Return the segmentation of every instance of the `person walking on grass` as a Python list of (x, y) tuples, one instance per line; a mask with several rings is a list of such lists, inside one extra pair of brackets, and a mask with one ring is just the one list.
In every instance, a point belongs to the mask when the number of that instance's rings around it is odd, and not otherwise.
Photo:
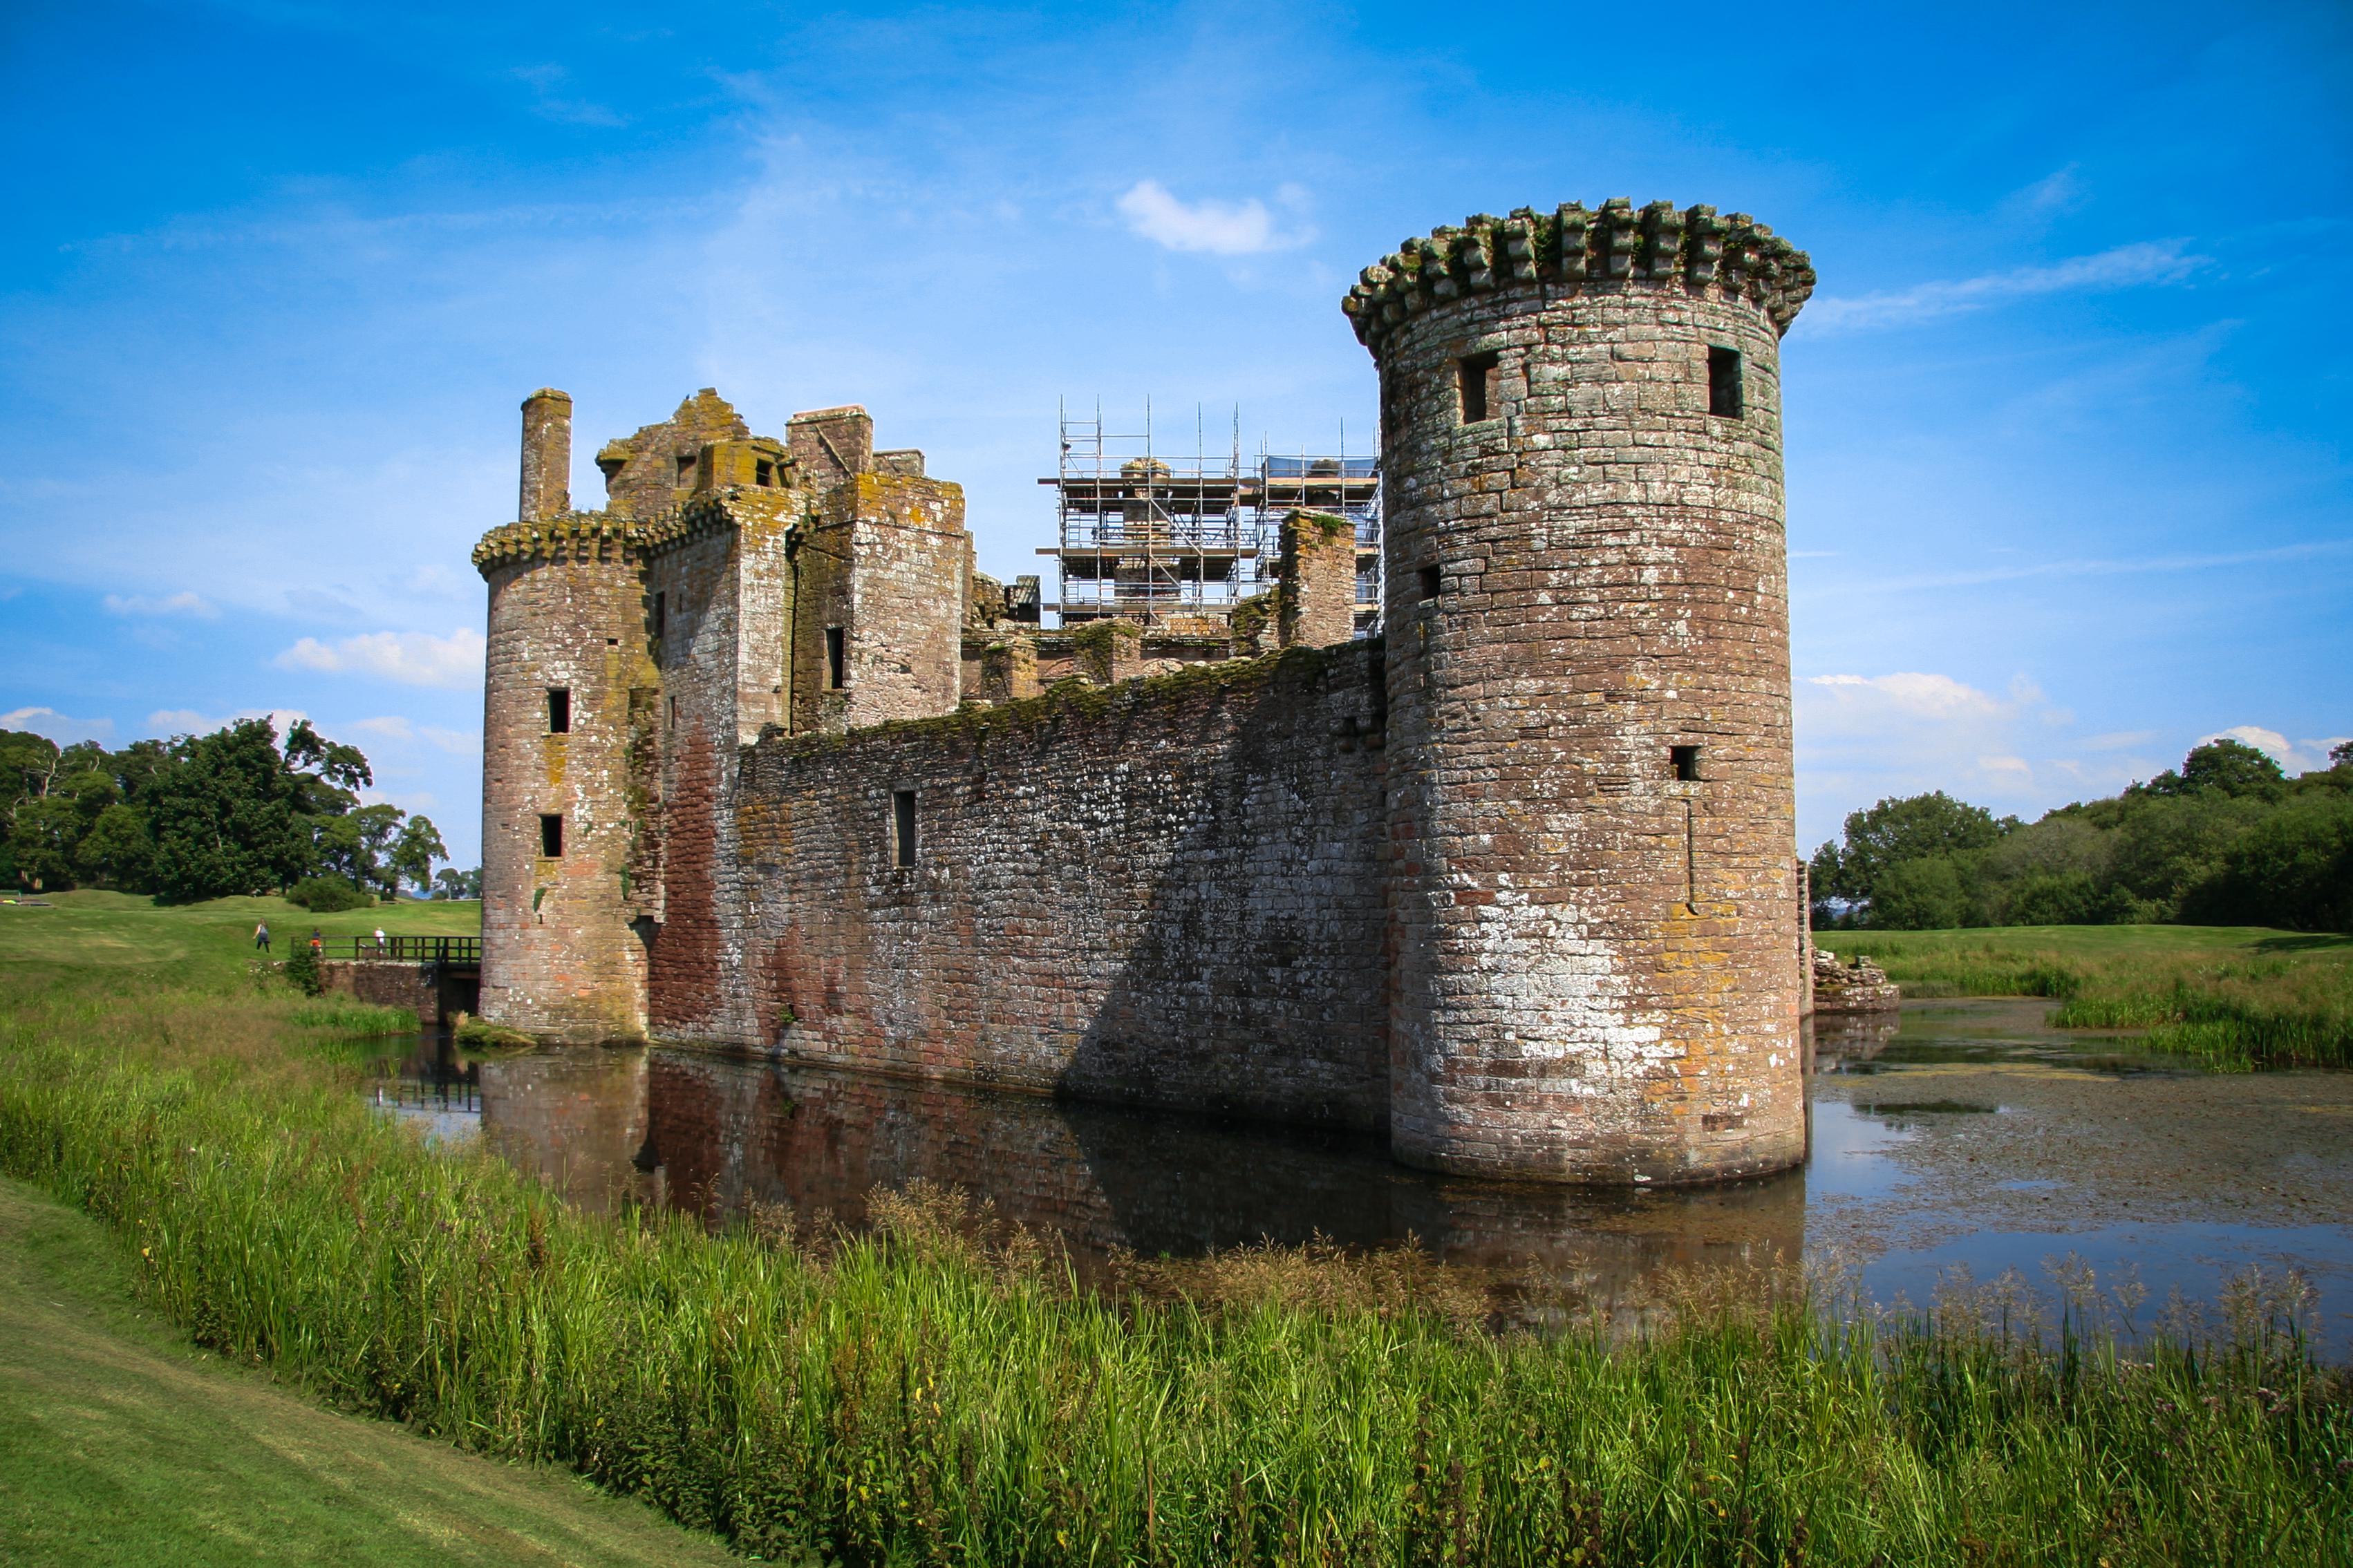
[(254, 943), (258, 951), (267, 953), (270, 951), (270, 935), (266, 921), (257, 923), (253, 935)]

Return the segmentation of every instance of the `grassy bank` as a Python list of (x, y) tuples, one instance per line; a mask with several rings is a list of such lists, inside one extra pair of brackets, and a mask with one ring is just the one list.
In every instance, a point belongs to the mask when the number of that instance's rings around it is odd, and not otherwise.
[(2053, 1021), (2063, 1027), (2140, 1029), (2147, 1048), (2191, 1058), (2217, 1068), (2238, 1071), (2258, 1067), (2353, 1067), (2353, 936), (2289, 932), (2263, 929), (2148, 925), (2000, 928), (1939, 931), (1851, 931), (1819, 933), (1818, 941), (1841, 953), (1863, 953), (1882, 964), (1909, 996), (2029, 995), (2059, 1001)]
[(382, 1422), (326, 1411), (265, 1375), (230, 1367), (132, 1300), (133, 1268), (103, 1226), (13, 1182), (0, 1181), (0, 1560), (56, 1565), (164, 1562), (184, 1565), (338, 1563), (359, 1567), (535, 1562), (587, 1564), (723, 1563), (720, 1547), (562, 1473), (490, 1462)]
[(473, 901), (408, 901), (319, 916), (277, 897), (236, 897), (182, 906), (163, 905), (147, 896), (97, 890), (73, 890), (45, 895), (46, 905), (0, 905), (0, 973), (14, 989), (64, 984), (79, 989), (117, 992), (168, 984), (206, 989), (230, 986), (241, 981), (258, 953), (251, 938), (256, 923), (266, 921), (273, 937), (272, 957), (282, 959), (315, 928), (327, 936), (353, 936), (383, 928), (391, 932), (423, 935), (477, 935), (480, 931), (480, 904)]
[(1960, 1314), (1925, 1323), (1839, 1328), (1800, 1299), (1694, 1300), (1673, 1328), (1635, 1344), (1492, 1338), (1415, 1311), (1229, 1300), (1215, 1307), (1084, 1296), (1024, 1237), (976, 1240), (940, 1202), (889, 1205), (881, 1235), (806, 1241), (782, 1224), (714, 1237), (676, 1215), (579, 1214), (488, 1156), (433, 1151), (367, 1110), (277, 1003), (229, 992), (126, 994), (62, 984), (14, 994), (0, 1024), (0, 1166), (99, 1217), (135, 1258), (146, 1300), (225, 1356), (267, 1363), (331, 1402), (386, 1415), (487, 1454), (563, 1464), (768, 1557), (857, 1563), (2353, 1563), (2353, 1393), (2252, 1310), (2221, 1344), (2127, 1360), (2081, 1339), (2049, 1352)]

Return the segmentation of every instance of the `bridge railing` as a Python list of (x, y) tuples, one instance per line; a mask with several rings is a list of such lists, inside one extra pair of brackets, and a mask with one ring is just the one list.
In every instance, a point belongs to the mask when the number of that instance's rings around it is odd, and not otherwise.
[[(322, 957), (329, 960), (398, 962), (447, 964), (480, 964), (482, 946), (479, 937), (431, 935), (406, 935), (387, 933), (381, 941), (372, 934), (321, 938)], [(298, 944), (309, 940), (298, 936)]]

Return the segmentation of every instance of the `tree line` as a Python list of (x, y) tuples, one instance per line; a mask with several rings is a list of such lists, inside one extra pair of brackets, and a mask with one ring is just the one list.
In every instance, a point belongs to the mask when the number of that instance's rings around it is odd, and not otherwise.
[(2158, 922), (2268, 926), (2316, 931), (2353, 931), (2353, 741), (2334, 748), (2330, 766), (2290, 779), (2272, 756), (2235, 740), (2221, 739), (2193, 748), (2182, 765), (2111, 797), (2063, 806), (2030, 825), (1936, 793), (1883, 801), (1846, 817), (1841, 838), (1820, 846), (1810, 862), (1816, 925), (1940, 930), (1970, 926)]
[(0, 731), (0, 796), (5, 799), (5, 833), (0, 833), (0, 885), (42, 891), (87, 885), (153, 894), (173, 901), (284, 891), (315, 910), (354, 907), (407, 886), (443, 897), (479, 896), (479, 873), (433, 869), (448, 853), (431, 819), (386, 804), (363, 805), (358, 792), (374, 782), (368, 761), (357, 748), (326, 740), (306, 721), (295, 721), (280, 742), (270, 721), (237, 720), (209, 734), (141, 741), (112, 752), (91, 742), (64, 747), (29, 731)]

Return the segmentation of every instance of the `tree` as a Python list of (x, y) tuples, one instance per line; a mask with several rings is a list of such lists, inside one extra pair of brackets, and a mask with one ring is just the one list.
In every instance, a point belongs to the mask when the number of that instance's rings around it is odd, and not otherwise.
[(105, 807), (80, 839), (74, 855), (76, 868), (82, 879), (128, 889), (146, 888), (153, 871), (154, 847), (143, 813), (133, 805), (119, 801)]
[(2169, 769), (2142, 785), (2136, 785), (2126, 793), (2176, 797), (2212, 791), (2227, 796), (2277, 799), (2284, 791), (2285, 776), (2279, 763), (2267, 753), (2233, 739), (2219, 738), (2192, 749), (2179, 773)]
[(316, 848), (315, 864), (326, 873), (388, 896), (396, 890), (396, 878), (387, 861), (405, 814), (386, 803), (348, 809), (337, 814), (313, 817)]
[(387, 860), (396, 886), (403, 879), (428, 895), (434, 887), (433, 866), (436, 861), (448, 859), (448, 851), (434, 824), (421, 814), (410, 816), (391, 848)]
[(1860, 904), (1871, 902), (1882, 879), (1891, 868), (1907, 861), (1943, 858), (1989, 847), (2019, 826), (2014, 818), (1998, 819), (1984, 809), (1936, 792), (1908, 797), (1883, 799), (1873, 807), (1848, 815), (1844, 824), (1843, 847), (1825, 843), (1812, 861), (1814, 894)]
[(85, 822), (73, 799), (54, 794), (21, 803), (14, 812), (7, 844), (20, 884), (37, 889), (55, 889), (72, 887), (75, 868), (74, 856)]
[(315, 842), (307, 818), (317, 805), (312, 794), (280, 755), (272, 725), (259, 719), (237, 721), (209, 736), (184, 737), (174, 743), (174, 766), (158, 779), (150, 805), (156, 890), (170, 900), (189, 900), (262, 892), (286, 887), (313, 868)]
[(1947, 856), (1903, 860), (1887, 868), (1878, 878), (1869, 909), (1870, 923), (1874, 927), (1905, 930), (1945, 930), (1970, 924), (1974, 906), (1955, 861)]
[(2195, 892), (2189, 910), (2198, 918), (2220, 922), (2283, 925), (2306, 930), (2353, 931), (2353, 801), (2341, 795), (2319, 795), (2295, 801), (2250, 826), (2223, 853), (2221, 870)]
[(434, 897), (445, 900), (479, 900), (481, 895), (481, 874), (480, 867), (469, 871), (460, 871), (453, 867), (442, 869), (435, 879)]

